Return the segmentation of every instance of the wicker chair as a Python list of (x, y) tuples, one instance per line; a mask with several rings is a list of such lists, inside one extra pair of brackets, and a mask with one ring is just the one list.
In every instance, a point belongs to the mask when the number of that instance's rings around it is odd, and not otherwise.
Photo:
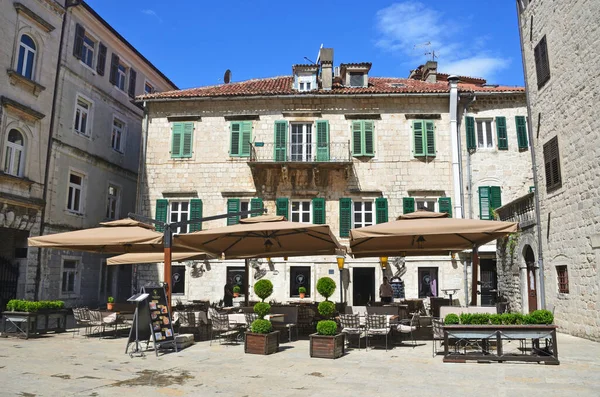
[(385, 340), (386, 352), (388, 349), (388, 336), (390, 332), (390, 328), (387, 322), (387, 319), (385, 315), (366, 315), (366, 345), (367, 351), (369, 346), (369, 337), (385, 335)]
[[(342, 328), (341, 332), (350, 335), (358, 335), (358, 347), (360, 351), (360, 341), (361, 337), (365, 335), (365, 328), (360, 325), (360, 320), (358, 314), (340, 314), (340, 321)], [(347, 339), (349, 343), (349, 338), (347, 338)]]

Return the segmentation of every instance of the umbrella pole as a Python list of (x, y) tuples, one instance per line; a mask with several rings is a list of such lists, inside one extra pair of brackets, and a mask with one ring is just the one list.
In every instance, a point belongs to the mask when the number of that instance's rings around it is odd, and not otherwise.
[(245, 289), (244, 293), (245, 299), (244, 297), (245, 303), (245, 307), (248, 307), (249, 305), (249, 260), (247, 257), (245, 260), (245, 276), (246, 280), (244, 288)]
[(472, 251), (472, 281), (471, 302), (471, 306), (477, 306), (478, 288), (478, 277), (479, 269), (478, 271), (479, 264), (478, 247), (474, 244)]
[(164, 271), (163, 278), (167, 288), (166, 295), (167, 293), (167, 303), (170, 314), (171, 311), (171, 303), (172, 281), (171, 265), (172, 257), (172, 235), (170, 225), (165, 225), (164, 234)]

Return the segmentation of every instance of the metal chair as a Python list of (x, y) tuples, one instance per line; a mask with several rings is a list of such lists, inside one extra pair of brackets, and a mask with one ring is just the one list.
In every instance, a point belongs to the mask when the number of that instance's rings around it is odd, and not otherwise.
[(369, 337), (378, 336), (385, 335), (386, 352), (388, 349), (388, 336), (390, 332), (390, 328), (387, 322), (387, 319), (385, 315), (366, 315), (366, 348), (368, 351), (369, 343)]
[(89, 326), (89, 331), (88, 336), (94, 333), (94, 329), (101, 333), (99, 334), (101, 338), (104, 332), (105, 324), (103, 320), (101, 312), (98, 310), (89, 310), (89, 319), (90, 317)]
[(212, 345), (212, 341), (215, 334), (219, 340), (219, 344), (222, 344), (222, 340), (224, 337), (226, 341), (227, 338), (236, 339), (240, 331), (239, 328), (231, 327), (229, 320), (228, 314), (218, 314), (211, 313), (211, 334), (210, 341), (209, 345)]
[(246, 325), (248, 330), (251, 330), (251, 325), (254, 321), (258, 319), (258, 315), (255, 313), (244, 313), (245, 317)]
[[(86, 330), (86, 334), (90, 323), (89, 314), (87, 314), (87, 308), (73, 308), (73, 314), (76, 328), (78, 336), (80, 333), (80, 328), (85, 326)], [(75, 334), (75, 330), (73, 333), (73, 338)]]
[[(365, 335), (365, 327), (361, 326), (360, 319), (358, 314), (340, 314), (340, 321), (342, 328), (341, 332), (345, 333), (349, 335), (358, 335), (358, 348), (360, 351), (360, 340), (363, 335)], [(349, 337), (348, 342), (349, 344)]]
[(444, 339), (443, 324), (443, 320), (440, 318), (432, 318), (432, 337), (433, 353), (433, 357), (435, 357), (437, 353), (436, 347), (437, 341), (443, 341)]
[(402, 334), (410, 334), (411, 338), (413, 342), (413, 347), (417, 346), (414, 337), (414, 332), (418, 328), (420, 319), (420, 315), (418, 312), (414, 312), (410, 321), (404, 320), (400, 320), (396, 330)]

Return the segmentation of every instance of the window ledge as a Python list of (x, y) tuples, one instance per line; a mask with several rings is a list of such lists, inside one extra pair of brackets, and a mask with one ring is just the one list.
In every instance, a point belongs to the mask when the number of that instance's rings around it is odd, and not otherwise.
[(12, 85), (18, 85), (30, 92), (35, 96), (38, 97), (40, 93), (46, 89), (45, 87), (38, 83), (20, 74), (16, 71), (12, 69), (8, 69), (7, 74), (9, 75), (10, 81)]
[(84, 217), (84, 213), (77, 212), (66, 209), (65, 210), (66, 214), (69, 215), (77, 217)]
[(96, 75), (97, 73), (97, 71), (92, 67), (87, 64), (82, 60), (80, 58), (80, 63), (87, 69), (92, 72), (93, 75)]
[(80, 132), (74, 129), (73, 128), (73, 132), (76, 134), (74, 135), (91, 140), (91, 133), (88, 135)]
[(29, 187), (33, 185), (34, 181), (22, 176), (17, 176), (0, 171), (0, 181), (5, 180), (11, 183), (16, 184), (20, 184), (25, 185)]

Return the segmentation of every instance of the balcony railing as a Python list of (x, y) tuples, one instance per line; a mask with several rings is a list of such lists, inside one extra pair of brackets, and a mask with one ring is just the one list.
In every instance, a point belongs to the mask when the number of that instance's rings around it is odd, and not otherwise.
[(351, 162), (350, 142), (333, 142), (326, 145), (308, 144), (302, 144), (288, 143), (284, 146), (276, 145), (272, 142), (255, 142), (251, 144), (251, 151), (250, 162), (257, 162), (286, 163), (344, 163)]
[(503, 221), (518, 222), (521, 229), (527, 228), (536, 224), (536, 220), (534, 196), (533, 192), (526, 195), (522, 196), (503, 206), (496, 209), (499, 220)]

